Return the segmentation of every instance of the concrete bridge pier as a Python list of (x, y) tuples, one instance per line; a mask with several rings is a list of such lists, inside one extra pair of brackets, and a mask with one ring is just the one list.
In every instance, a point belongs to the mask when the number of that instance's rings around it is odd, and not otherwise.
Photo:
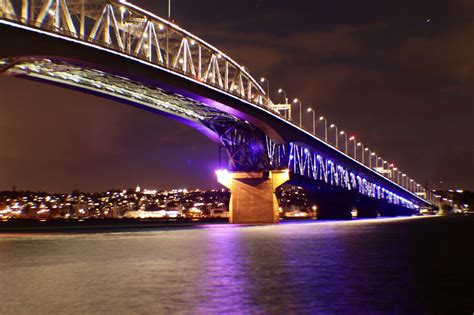
[(230, 217), (229, 223), (244, 224), (266, 224), (279, 222), (279, 207), (275, 192), (277, 188), (289, 180), (289, 170), (278, 170), (259, 172), (230, 172), (225, 170), (216, 171), (218, 182), (230, 190), (231, 194), (229, 205)]
[(348, 192), (338, 191), (323, 191), (312, 193), (310, 197), (312, 202), (316, 203), (317, 207), (317, 219), (341, 219), (348, 220), (353, 218), (351, 213), (354, 203), (355, 198), (352, 194)]
[(360, 197), (356, 204), (357, 213), (357, 217), (360, 218), (375, 218), (379, 215), (381, 206), (379, 200), (371, 198), (365, 197)]
[(384, 203), (381, 208), (381, 216), (391, 217), (400, 216), (410, 216), (418, 212), (417, 210), (411, 209), (398, 205), (386, 203)]
[(398, 215), (398, 206), (396, 205), (385, 202), (384, 201), (381, 205), (380, 210), (380, 215), (384, 217), (394, 217)]
[(400, 216), (411, 216), (416, 213), (418, 212), (418, 211), (404, 207), (400, 206), (397, 206), (397, 215)]

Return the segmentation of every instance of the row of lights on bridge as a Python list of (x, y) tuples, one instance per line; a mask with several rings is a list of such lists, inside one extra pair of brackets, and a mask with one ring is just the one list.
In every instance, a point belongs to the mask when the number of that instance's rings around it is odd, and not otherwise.
[[(366, 154), (370, 155), (368, 163), (369, 168), (373, 167), (372, 162), (375, 157), (375, 169), (379, 172), (379, 160), (382, 169), (386, 170), (385, 166), (387, 165), (389, 171), (391, 168), (392, 174), (392, 179), (401, 185), (415, 193), (424, 193), (427, 191), (420, 185), (399, 170), (393, 163), (390, 163), (379, 156), (369, 148), (365, 147), (363, 143), (358, 141), (354, 135), (348, 137), (348, 133), (343, 130), (339, 130), (336, 124), (332, 123), (328, 126), (328, 122), (325, 116), (317, 117), (314, 107), (307, 108), (307, 113), (312, 114), (313, 121), (312, 128), (312, 134), (316, 136), (316, 127), (317, 121), (324, 122), (324, 141), (329, 144), (332, 145), (328, 139), (328, 129), (335, 129), (335, 148), (339, 150), (339, 137), (344, 135), (345, 141), (344, 152), (349, 156), (349, 150), (348, 146), (351, 140), (354, 144), (352, 157), (356, 160), (360, 161), (362, 164), (367, 165), (365, 158)], [(303, 105), (300, 99), (294, 97), (292, 103), (299, 106), (299, 127), (303, 128), (302, 119)], [(286, 91), (280, 88), (278, 90), (278, 94), (282, 94), (286, 104), (290, 106), (286, 118), (291, 120), (291, 105), (287, 97)], [(270, 93), (269, 80), (263, 77), (260, 80), (261, 83), (266, 83), (266, 91), (268, 98)], [(357, 154), (357, 148), (360, 148), (361, 153), (359, 158)]]

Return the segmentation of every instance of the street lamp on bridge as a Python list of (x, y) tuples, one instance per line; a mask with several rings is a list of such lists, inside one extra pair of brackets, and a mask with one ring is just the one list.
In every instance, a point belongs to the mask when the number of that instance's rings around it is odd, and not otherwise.
[(299, 127), (302, 128), (302, 105), (301, 101), (297, 98), (296, 97), (293, 101), (294, 104), (299, 104)]
[(325, 133), (324, 132), (325, 137), (325, 141), (326, 143), (328, 142), (327, 131), (327, 119), (324, 118), (324, 116), (320, 116), (319, 119), (320, 121), (324, 121), (324, 125)]
[(342, 130), (341, 132), (340, 130), (340, 135), (344, 135), (345, 137), (345, 153), (348, 154), (348, 141), (347, 134)]
[(393, 176), (392, 174), (392, 180), (398, 184), (399, 184), (399, 176), (397, 178), (397, 172), (396, 174), (397, 170), (399, 175), (399, 173), (398, 168), (396, 167), (392, 164), (391, 164)]
[(360, 145), (361, 149), (361, 158), (362, 164), (365, 164), (364, 159), (365, 158), (364, 155), (365, 155), (364, 152), (364, 145), (360, 142), (357, 143), (358, 148)]
[(268, 78), (267, 80), (265, 77), (261, 77), (260, 82), (262, 83), (266, 83), (266, 88), (267, 86), (266, 92), (267, 90), (267, 95), (268, 99), (270, 99), (269, 84)]
[(338, 133), (338, 129), (336, 125), (334, 124), (332, 124), (331, 123), (330, 128), (335, 128), (335, 146), (337, 150), (338, 148), (338, 140), (339, 136)]
[(316, 121), (315, 110), (310, 107), (307, 110), (308, 113), (312, 113), (312, 117), (313, 121), (312, 122), (313, 133), (316, 137)]
[(406, 188), (406, 174), (404, 173), (402, 173), (402, 186)]
[(281, 88), (279, 88), (278, 91), (279, 94), (283, 94), (284, 100), (284, 104), (289, 106), (289, 109), (286, 110), (287, 114), (287, 119), (292, 120), (291, 109), (291, 104), (289, 104), (289, 100), (288, 100), (286, 91)]
[(283, 94), (284, 100), (286, 105), (287, 103), (288, 105), (288, 100), (287, 96), (286, 91), (281, 88), (279, 88), (278, 91), (279, 94)]
[(389, 168), (388, 161), (382, 159), (382, 169), (384, 170), (383, 174), (385, 177), (389, 177), (385, 171), (386, 167), (385, 166), (387, 163), (387, 168)]
[(168, 0), (168, 20), (171, 21), (171, 0)]
[(364, 153), (363, 153), (365, 156), (365, 152), (368, 152), (369, 162), (369, 166), (371, 169), (371, 151), (370, 149), (366, 147), (364, 150)]
[(351, 136), (349, 139), (349, 141), (353, 141), (354, 143), (354, 148), (353, 152), (354, 156), (354, 159), (357, 160), (357, 156), (356, 141), (355, 136)]
[(375, 156), (375, 160), (377, 160), (377, 154), (374, 152), (373, 152), (370, 154), (370, 158), (369, 167), (372, 168), (372, 156)]

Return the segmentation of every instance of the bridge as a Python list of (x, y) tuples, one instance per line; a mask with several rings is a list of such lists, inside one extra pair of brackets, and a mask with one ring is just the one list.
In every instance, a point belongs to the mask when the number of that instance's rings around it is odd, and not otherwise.
[(230, 219), (231, 223), (278, 223), (279, 213), (275, 190), (284, 183), (301, 186), (307, 189), (318, 208), (318, 218), (350, 218), (352, 209), (356, 209), (359, 217), (410, 215), (424, 208), (433, 206), (433, 196), (413, 180), (400, 180), (400, 175), (393, 166), (374, 167), (352, 157), (296, 124), (285, 115), (291, 112), (291, 104), (275, 104), (247, 69), (209, 43), (165, 19), (122, 0), (0, 0), (0, 37), (3, 43), (0, 52), (0, 74), (34, 80), (104, 97), (166, 116), (192, 126), (223, 147), (229, 156), (229, 168), (216, 171), (218, 181), (231, 190)]

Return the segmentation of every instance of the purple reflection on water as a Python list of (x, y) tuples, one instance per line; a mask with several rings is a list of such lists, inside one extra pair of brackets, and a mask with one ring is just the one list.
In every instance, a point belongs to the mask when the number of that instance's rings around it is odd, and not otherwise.
[(474, 236), (472, 226), (474, 218), (466, 217), (357, 220), (349, 222), (323, 222), (258, 226), (209, 225), (198, 228), (158, 229), (145, 232), (124, 232), (95, 234), (47, 235), (8, 235), (0, 237), (0, 297), (0, 314), (57, 314), (71, 312), (81, 314), (107, 313), (111, 314), (315, 314), (467, 314), (472, 311), (472, 265), (474, 258), (470, 243)]
[(198, 310), (203, 311), (254, 313), (311, 313), (363, 312), (376, 313), (390, 311), (401, 312), (409, 310), (419, 311), (423, 308), (415, 303), (405, 304), (420, 295), (420, 288), (415, 282), (415, 278), (409, 261), (399, 258), (397, 254), (404, 256), (412, 254), (410, 249), (398, 248), (394, 251), (386, 246), (393, 234), (389, 232), (383, 232), (385, 226), (396, 222), (381, 220), (362, 220), (351, 223), (325, 222), (294, 224), (284, 224), (277, 226), (234, 227), (230, 226), (208, 227), (206, 233), (206, 255), (209, 262), (200, 270), (201, 288), (209, 293), (209, 300), (200, 302)]
[(251, 297), (249, 290), (251, 284), (248, 277), (249, 261), (243, 257), (244, 239), (239, 231), (237, 226), (217, 226), (208, 225), (204, 239), (207, 245), (205, 254), (209, 262), (200, 268), (199, 272), (200, 276), (200, 289), (208, 293), (208, 298), (197, 302), (197, 311), (203, 312), (232, 313), (236, 311), (247, 313), (254, 313), (259, 310), (258, 306), (250, 303)]

